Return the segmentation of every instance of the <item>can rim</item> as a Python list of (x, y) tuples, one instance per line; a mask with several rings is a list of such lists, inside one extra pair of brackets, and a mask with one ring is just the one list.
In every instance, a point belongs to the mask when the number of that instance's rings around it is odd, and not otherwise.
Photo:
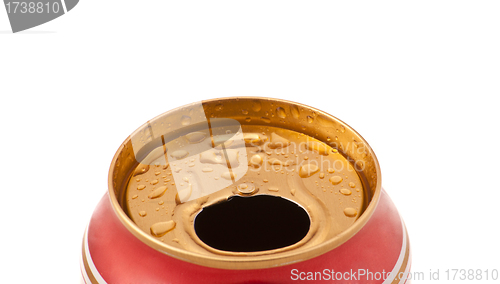
[[(228, 97), (205, 100), (202, 101), (203, 104), (218, 103), (226, 101), (243, 99), (248, 100), (271, 101), (284, 103), (296, 106), (300, 108), (307, 108), (336, 122), (347, 129), (363, 143), (372, 158), (376, 180), (376, 185), (371, 188), (372, 195), (368, 205), (358, 219), (349, 227), (339, 234), (323, 243), (319, 244), (298, 252), (293, 250), (281, 252), (276, 254), (268, 254), (235, 258), (222, 255), (214, 256), (199, 254), (168, 245), (155, 239), (140, 229), (128, 216), (121, 206), (115, 191), (114, 172), (119, 155), (130, 141), (133, 134), (129, 135), (121, 145), (115, 154), (111, 163), (108, 176), (108, 191), (112, 207), (121, 223), (137, 238), (142, 242), (156, 250), (162, 253), (175, 258), (195, 264), (214, 268), (240, 270), (241, 269), (259, 269), (287, 265), (313, 258), (332, 250), (346, 242), (358, 232), (359, 232), (372, 216), (379, 202), (382, 188), (381, 185), (381, 173), (379, 164), (376, 156), (372, 149), (364, 138), (355, 130), (343, 121), (332, 115), (308, 105), (286, 100), (273, 98), (250, 96), (252, 97)], [(179, 110), (186, 106), (181, 106), (161, 114), (150, 120), (153, 121), (160, 117)], [(143, 128), (147, 124), (143, 124), (134, 133)]]

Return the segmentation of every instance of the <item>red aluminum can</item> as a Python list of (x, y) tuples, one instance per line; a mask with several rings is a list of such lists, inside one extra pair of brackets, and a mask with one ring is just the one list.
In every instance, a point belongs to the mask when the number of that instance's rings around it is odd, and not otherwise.
[(108, 190), (95, 210), (84, 235), (82, 250), (82, 278), (84, 283), (290, 283), (305, 281), (311, 283), (408, 283), (411, 260), (409, 241), (404, 223), (386, 192), (382, 189), (380, 168), (375, 155), (365, 140), (347, 124), (326, 113), (302, 104), (277, 99), (247, 97), (208, 100), (172, 110), (149, 121), (128, 137), (115, 154), (109, 171)]

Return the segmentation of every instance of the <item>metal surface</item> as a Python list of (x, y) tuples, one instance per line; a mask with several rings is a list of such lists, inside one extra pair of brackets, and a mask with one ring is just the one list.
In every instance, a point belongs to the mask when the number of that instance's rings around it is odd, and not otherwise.
[[(246, 97), (217, 99), (202, 102), (170, 111), (155, 118), (141, 127), (125, 141), (116, 154), (110, 167), (109, 182), (109, 194), (113, 209), (121, 222), (137, 239), (158, 251), (178, 259), (207, 267), (230, 269), (256, 269), (280, 266), (317, 257), (336, 248), (354, 236), (368, 221), (376, 208), (381, 192), (381, 179), (379, 165), (373, 152), (364, 139), (350, 127), (331, 115), (304, 105), (282, 100)], [(195, 217), (205, 207), (225, 200), (232, 195), (264, 194), (280, 196), (297, 203), (305, 209), (311, 218), (311, 227), (306, 237), (293, 245), (272, 250), (252, 252), (231, 252), (214, 249), (200, 241), (193, 227)], [(215, 191), (193, 197), (187, 195), (182, 191), (189, 187), (191, 196), (196, 188), (208, 184), (193, 177), (193, 172), (202, 172), (207, 163), (201, 163), (205, 151), (219, 151), (224, 162), (208, 163), (212, 171), (203, 173), (215, 182), (224, 182)], [(189, 141), (181, 145), (191, 133), (205, 133), (191, 135), (192, 140), (204, 144), (189, 155), (179, 151), (189, 146)], [(229, 145), (227, 138), (219, 139), (223, 134), (243, 134), (244, 145)], [(232, 161), (228, 150), (238, 152), (237, 159)], [(178, 179), (191, 168), (190, 178)], [(236, 124), (220, 123), (225, 118), (236, 121)], [(343, 166), (332, 170), (334, 162)], [(180, 160), (188, 166), (175, 165)], [(156, 150), (156, 156), (147, 156)], [(237, 129), (228, 133), (226, 129)]]

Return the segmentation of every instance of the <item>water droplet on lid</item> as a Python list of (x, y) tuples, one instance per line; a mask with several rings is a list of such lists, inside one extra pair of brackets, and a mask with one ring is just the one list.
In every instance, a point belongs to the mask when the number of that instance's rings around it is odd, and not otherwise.
[(244, 133), (243, 136), (246, 146), (255, 146), (260, 145), (266, 141), (267, 141), (267, 136), (264, 134), (261, 135), (257, 133)]
[(138, 185), (137, 189), (140, 190), (142, 190), (147, 187), (144, 185)]
[(349, 182), (349, 186), (352, 188), (356, 187), (355, 186), (355, 183), (353, 182)]
[(145, 173), (149, 170), (150, 166), (148, 165), (140, 164), (135, 170), (133, 174), (133, 176), (135, 176), (140, 175)]
[(183, 115), (181, 118), (181, 124), (184, 126), (189, 125), (191, 122), (191, 117), (189, 116)]
[(342, 182), (343, 179), (339, 176), (334, 176), (329, 179), (332, 184), (335, 185), (340, 184), (338, 183)]
[(299, 110), (297, 106), (290, 106), (290, 111), (293, 117), (297, 119), (299, 118), (300, 114)]
[(263, 159), (260, 155), (256, 154), (252, 156), (249, 162), (249, 166), (250, 165), (254, 167), (258, 167), (262, 164), (263, 160)]
[(193, 132), (185, 135), (186, 140), (190, 143), (197, 143), (201, 142), (206, 139), (206, 134), (203, 132)]
[(151, 183), (152, 185), (156, 185), (159, 181), (156, 179), (154, 180), (152, 180)]
[(328, 155), (328, 148), (326, 144), (320, 142), (312, 141), (308, 141), (306, 144), (307, 149), (313, 151), (315, 151), (322, 155)]
[(266, 123), (270, 123), (271, 121), (272, 120), (266, 117), (261, 117), (261, 120)]
[(346, 195), (351, 195), (351, 191), (348, 189), (343, 188), (339, 190), (341, 194), (348, 196)]
[(271, 165), (277, 165), (284, 166), (286, 167), (290, 165), (289, 161), (285, 162), (281, 161), (281, 160), (274, 158), (270, 158), (272, 159), (268, 159), (267, 162)]
[(266, 179), (264, 179), (263, 182), (266, 183), (269, 181)]
[(144, 217), (148, 214), (147, 213), (146, 211), (139, 211), (139, 216)]
[(276, 112), (278, 116), (279, 117), (284, 119), (285, 117), (286, 119), (286, 114), (284, 109), (282, 107), (278, 107), (276, 110)]
[(271, 141), (268, 145), (271, 149), (282, 148), (286, 147), (290, 145), (290, 141), (287, 139), (283, 137), (282, 137), (274, 132), (271, 135)]
[(324, 173), (320, 173), (319, 176), (320, 179), (322, 179), (326, 176), (325, 175)]
[(252, 109), (253, 111), (258, 112), (260, 111), (262, 107), (261, 103), (257, 100), (255, 100), (254, 102), (253, 100)]
[(332, 168), (329, 168), (328, 171), (328, 173), (333, 173), (336, 171)]
[(138, 196), (139, 195), (134, 195), (133, 194), (132, 199), (136, 199)]
[(279, 188), (275, 187), (269, 187), (268, 190), (274, 192), (278, 192), (279, 190)]
[(171, 157), (178, 159), (181, 159), (187, 156), (188, 154), (189, 153), (185, 150), (178, 150), (171, 153)]
[(242, 109), (242, 113), (245, 115), (249, 114), (248, 113), (248, 110), (244, 109)]
[(192, 193), (192, 185), (188, 183), (188, 187), (178, 191), (175, 198), (176, 204), (180, 204), (186, 202), (190, 197)]
[(317, 165), (313, 164), (306, 164), (302, 166), (299, 171), (299, 175), (302, 179), (303, 178), (309, 177), (313, 175), (317, 172), (319, 171), (319, 167)]
[(165, 192), (167, 189), (167, 187), (166, 186), (162, 186), (158, 188), (151, 192), (148, 196), (149, 199), (153, 199), (161, 197)]
[(353, 208), (352, 208), (348, 207), (350, 208), (345, 208), (344, 210), (344, 214), (348, 217), (355, 217), (357, 214), (357, 210)]
[(206, 167), (202, 169), (202, 172), (211, 172), (214, 170), (211, 168)]
[(229, 172), (225, 172), (221, 174), (221, 177), (227, 180), (230, 180), (236, 177), (237, 176), (233, 173)]
[(150, 229), (152, 235), (156, 237), (160, 237), (164, 235), (175, 228), (176, 224), (173, 220), (169, 220), (171, 221), (161, 222), (159, 222), (152, 225)]
[(155, 172), (155, 175), (160, 175), (162, 173), (160, 172)]
[(246, 123), (247, 122), (250, 122), (252, 120), (250, 119), (252, 118), (249, 117), (245, 118)]
[(158, 202), (159, 205), (163, 205), (164, 203), (164, 201), (162, 200)]
[(310, 116), (307, 116), (307, 122), (309, 123), (313, 123), (314, 122), (314, 118)]

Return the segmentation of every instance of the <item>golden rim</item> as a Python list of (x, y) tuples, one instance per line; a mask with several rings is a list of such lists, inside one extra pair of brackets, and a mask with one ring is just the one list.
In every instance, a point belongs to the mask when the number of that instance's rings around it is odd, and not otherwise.
[[(235, 97), (206, 100), (201, 102), (208, 118), (210, 113), (215, 113), (216, 106), (222, 104), (235, 104), (223, 115), (238, 120), (244, 120), (238, 106), (249, 106), (253, 103), (260, 103), (263, 109), (267, 106), (282, 106), (299, 108), (314, 113), (318, 119), (306, 129), (299, 123), (285, 124), (275, 123), (271, 126), (283, 127), (307, 134), (313, 131), (321, 131), (321, 122), (335, 123), (341, 130), (338, 134), (338, 141), (335, 141), (337, 149), (357, 165), (362, 165), (361, 173), (366, 177), (366, 182), (369, 188), (364, 188), (371, 196), (368, 206), (354, 224), (333, 238), (319, 245), (314, 246), (302, 251), (288, 250), (274, 254), (254, 255), (239, 257), (222, 255), (212, 256), (199, 254), (168, 245), (155, 239), (140, 229), (127, 215), (120, 204), (120, 190), (123, 190), (133, 167), (131, 165), (135, 162), (122, 156), (123, 151), (130, 151), (132, 134), (127, 138), (114, 155), (109, 171), (108, 182), (108, 190), (113, 209), (124, 226), (136, 237), (141, 241), (158, 251), (178, 259), (203, 266), (225, 269), (259, 269), (285, 265), (310, 259), (325, 253), (341, 245), (357, 233), (369, 220), (376, 208), (381, 194), (381, 174), (379, 164), (374, 152), (365, 140), (355, 130), (339, 119), (320, 110), (302, 104), (280, 99), (256, 97)], [(180, 111), (183, 107), (179, 107), (158, 116), (137, 129), (134, 133), (136, 133), (160, 117)], [(341, 143), (354, 143), (357, 149), (360, 144), (364, 150), (358, 153)], [(321, 133), (316, 138), (332, 146), (333, 142), (327, 142), (327, 135), (333, 134)]]

